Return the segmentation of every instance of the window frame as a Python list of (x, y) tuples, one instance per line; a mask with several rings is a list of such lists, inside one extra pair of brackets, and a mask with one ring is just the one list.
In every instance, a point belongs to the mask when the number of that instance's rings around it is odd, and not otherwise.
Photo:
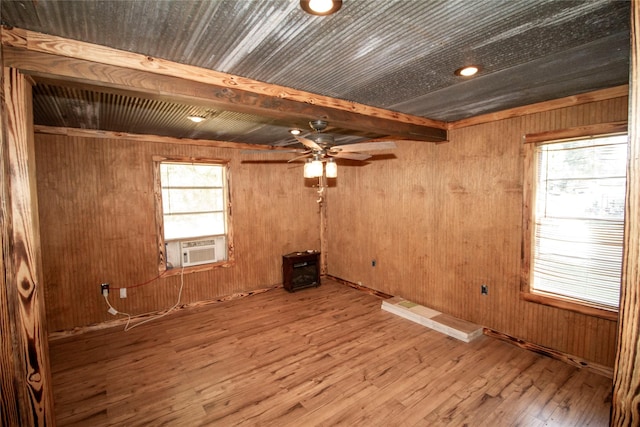
[(523, 140), (524, 159), (523, 196), (523, 227), (520, 296), (524, 300), (610, 320), (617, 320), (619, 309), (605, 306), (574, 298), (548, 294), (534, 291), (531, 287), (532, 263), (535, 241), (534, 232), (536, 181), (535, 151), (538, 145), (567, 140), (594, 137), (602, 137), (623, 134), (627, 134), (627, 122), (615, 122), (547, 132), (525, 134)]
[[(189, 272), (204, 271), (222, 267), (227, 267), (234, 264), (234, 254), (231, 200), (231, 175), (229, 165), (231, 160), (225, 159), (202, 158), (171, 156), (172, 157), (158, 156), (152, 156), (153, 164), (154, 197), (156, 217), (156, 235), (158, 255), (158, 271), (166, 277), (183, 272)], [(224, 167), (224, 174), (223, 191), (225, 191), (224, 204), (226, 232), (227, 260), (193, 266), (168, 269), (166, 265), (167, 261), (164, 233), (164, 217), (162, 193), (161, 171), (160, 164), (169, 162), (174, 163), (219, 165)]]

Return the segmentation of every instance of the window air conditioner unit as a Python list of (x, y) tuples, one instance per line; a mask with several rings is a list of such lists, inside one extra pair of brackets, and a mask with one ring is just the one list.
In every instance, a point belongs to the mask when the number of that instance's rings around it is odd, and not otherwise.
[(216, 262), (216, 239), (207, 239), (203, 240), (184, 241), (180, 242), (181, 250), (181, 265), (184, 267)]

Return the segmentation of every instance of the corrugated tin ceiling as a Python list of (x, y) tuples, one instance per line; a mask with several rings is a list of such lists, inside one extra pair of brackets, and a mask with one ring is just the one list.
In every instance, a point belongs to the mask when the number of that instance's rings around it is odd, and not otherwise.
[[(300, 10), (298, 0), (120, 1), (3, 1), (1, 11), (3, 24), (99, 44), (347, 100), (444, 121), (448, 121), (626, 83), (628, 79), (630, 2), (602, 0), (499, 0), (393, 1), (345, 0), (341, 11), (329, 17), (314, 17)], [(268, 125), (270, 142), (287, 137), (285, 128), (268, 120), (235, 113), (216, 112), (215, 120), (197, 128), (181, 119), (191, 106), (112, 97), (42, 86), (36, 89), (36, 101), (43, 105), (36, 112), (36, 121), (72, 126), (111, 127), (123, 131), (153, 131), (160, 127), (175, 127), (177, 134), (248, 141), (242, 138), (253, 134), (253, 142), (263, 142), (259, 128)], [(470, 80), (454, 76), (452, 71), (469, 62), (482, 65), (482, 73)]]

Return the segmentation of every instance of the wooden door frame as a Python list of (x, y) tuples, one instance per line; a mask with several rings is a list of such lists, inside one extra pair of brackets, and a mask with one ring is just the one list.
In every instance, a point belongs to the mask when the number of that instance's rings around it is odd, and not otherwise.
[(611, 417), (610, 426), (640, 426), (640, 397), (638, 390), (640, 383), (640, 223), (638, 219), (640, 215), (640, 121), (637, 117), (640, 113), (640, 24), (640, 1), (634, 0), (631, 7), (631, 62), (629, 108), (629, 162), (627, 182), (627, 193), (626, 218), (636, 221), (626, 220), (622, 284), (618, 325), (618, 333)]

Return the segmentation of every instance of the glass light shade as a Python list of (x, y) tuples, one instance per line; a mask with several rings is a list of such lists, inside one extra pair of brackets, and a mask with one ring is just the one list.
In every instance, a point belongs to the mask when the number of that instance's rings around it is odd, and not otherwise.
[(326, 164), (326, 177), (329, 178), (336, 178), (337, 176), (337, 164), (332, 160), (334, 159), (329, 159)]
[(312, 175), (312, 163), (311, 159), (308, 159), (304, 166), (303, 174), (304, 178), (311, 178), (315, 177)]
[(314, 159), (311, 163), (310, 168), (312, 177), (321, 177), (323, 174), (323, 166), (321, 161), (320, 160), (316, 160)]

